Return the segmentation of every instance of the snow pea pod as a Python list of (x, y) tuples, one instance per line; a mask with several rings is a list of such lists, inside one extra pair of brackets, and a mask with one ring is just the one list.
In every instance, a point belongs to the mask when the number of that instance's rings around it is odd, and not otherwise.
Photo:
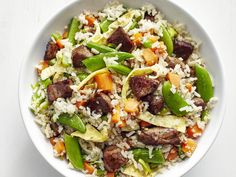
[(174, 48), (172, 39), (169, 33), (165, 27), (164, 26), (160, 27), (162, 28), (163, 37), (162, 35), (161, 39), (164, 43), (166, 45), (168, 54), (170, 56), (172, 55), (173, 51)]
[(61, 124), (69, 126), (79, 131), (79, 132), (84, 133), (86, 132), (86, 128), (83, 122), (80, 117), (76, 114), (75, 114), (72, 116), (71, 116), (68, 114), (61, 114), (57, 120), (57, 122), (61, 123)]
[(168, 81), (166, 81), (163, 85), (162, 89), (162, 93), (164, 98), (164, 100), (167, 106), (171, 111), (172, 112), (177, 116), (183, 116), (187, 114), (187, 112), (185, 111), (180, 111), (181, 108), (189, 105), (188, 104), (176, 91), (176, 93), (172, 93), (172, 91), (170, 90), (172, 86), (170, 82)]
[(197, 79), (197, 80), (196, 84), (198, 93), (199, 93), (204, 101), (207, 102), (212, 98), (214, 94), (212, 80), (211, 82), (211, 78), (207, 70), (201, 66), (197, 64), (195, 66), (195, 71)]
[(126, 59), (134, 57), (133, 56), (133, 55), (129, 53), (123, 52), (107, 52), (109, 53), (105, 53), (90, 57), (82, 61), (84, 65), (85, 65), (87, 69), (91, 71), (95, 71), (106, 67), (106, 65), (103, 59), (105, 56), (106, 58), (113, 57), (118, 57), (118, 60), (116, 61), (120, 62)]
[(64, 137), (65, 144), (67, 156), (70, 162), (73, 166), (75, 169), (82, 170), (83, 168), (83, 161), (81, 153), (79, 144), (76, 138), (73, 137), (69, 135), (65, 134)]
[(136, 149), (132, 150), (133, 155), (135, 160), (137, 160), (141, 159), (146, 162), (149, 163), (161, 164), (165, 162), (164, 156), (163, 155), (161, 151), (162, 150), (156, 149), (155, 148), (152, 152), (152, 157), (150, 158), (149, 154), (149, 150), (145, 148), (146, 149), (142, 148), (144, 149), (141, 148)]
[(107, 32), (109, 28), (109, 26), (113, 21), (108, 20), (104, 20), (104, 21), (100, 23), (100, 27), (103, 33)]
[(108, 47), (104, 45), (99, 44), (91, 42), (88, 42), (87, 45), (88, 48), (92, 49), (93, 48), (102, 53), (112, 52), (116, 52), (116, 50), (112, 48)]
[(127, 75), (133, 70), (128, 67), (120, 64), (116, 64), (114, 65), (110, 65), (106, 68), (111, 69), (116, 72), (123, 75)]
[(84, 72), (81, 72), (77, 74), (77, 75), (80, 80), (81, 81), (82, 81), (86, 78), (87, 78), (89, 74)]
[(71, 21), (70, 26), (69, 24), (68, 38), (70, 42), (71, 42), (74, 46), (76, 42), (75, 39), (75, 34), (78, 30), (79, 25), (79, 21), (75, 18), (72, 18)]
[(167, 30), (172, 40), (177, 36), (177, 33), (175, 29), (171, 27), (167, 27)]

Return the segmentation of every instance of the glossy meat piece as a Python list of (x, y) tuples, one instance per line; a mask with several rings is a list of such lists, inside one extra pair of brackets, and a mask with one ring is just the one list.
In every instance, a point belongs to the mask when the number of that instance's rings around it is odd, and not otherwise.
[(174, 53), (177, 57), (181, 57), (185, 60), (187, 60), (192, 53), (194, 49), (194, 48), (190, 43), (183, 41), (182, 41), (175, 39), (174, 42)]
[(151, 95), (147, 95), (147, 96), (142, 98), (142, 100), (148, 102), (149, 106), (148, 107), (148, 111), (153, 114), (156, 115), (161, 111), (164, 106), (164, 102), (163, 98), (155, 96), (156, 95), (149, 94)]
[(73, 66), (76, 67), (81, 67), (83, 66), (82, 61), (83, 59), (93, 56), (93, 55), (87, 47), (83, 45), (82, 45), (78, 47), (74, 49), (73, 48), (72, 54), (72, 58)]
[(44, 56), (44, 60), (50, 60), (56, 58), (56, 55), (59, 50), (59, 47), (54, 42), (50, 41), (49, 41), (46, 47), (45, 55)]
[(113, 172), (117, 171), (120, 167), (126, 163), (127, 163), (128, 159), (124, 158), (121, 153), (121, 149), (116, 146), (112, 145), (107, 147), (104, 149), (103, 155), (103, 159), (105, 168), (108, 172)]
[(126, 52), (130, 52), (134, 49), (134, 45), (132, 41), (122, 27), (118, 27), (111, 35), (107, 40), (107, 42), (113, 44), (117, 46), (120, 44), (122, 44), (122, 47), (121, 45), (120, 50)]
[(142, 142), (147, 145), (157, 145), (172, 144), (176, 145), (180, 144), (180, 138), (179, 138), (177, 130), (173, 129), (166, 128), (160, 127), (156, 127), (147, 129), (140, 130), (142, 131), (138, 133), (138, 140)]
[(55, 101), (58, 98), (66, 98), (71, 97), (72, 93), (72, 88), (71, 90), (70, 86), (72, 83), (73, 82), (69, 79), (61, 81), (59, 81), (53, 84), (49, 85), (47, 89), (48, 101), (51, 102)]
[(133, 76), (132, 78), (131, 76), (130, 85), (131, 89), (134, 95), (139, 99), (140, 99), (140, 98), (152, 93), (156, 90), (158, 86), (158, 82), (145, 76)]

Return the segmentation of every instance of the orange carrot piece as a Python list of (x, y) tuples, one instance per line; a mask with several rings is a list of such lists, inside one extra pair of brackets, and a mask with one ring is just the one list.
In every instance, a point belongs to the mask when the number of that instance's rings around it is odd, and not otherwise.
[(139, 103), (135, 98), (128, 98), (125, 102), (125, 107), (124, 108), (126, 112), (130, 113), (134, 113), (138, 112), (139, 107), (138, 109)]
[(113, 123), (118, 123), (120, 120), (120, 108), (121, 107), (117, 106), (115, 107), (115, 111), (112, 116), (112, 119), (111, 119)]
[(192, 84), (191, 83), (187, 83), (185, 86), (188, 90), (190, 93), (192, 90)]
[(76, 106), (79, 110), (80, 108), (80, 106), (84, 106), (86, 102), (84, 101), (78, 101), (76, 102)]
[(200, 129), (196, 123), (194, 126), (190, 127), (187, 128), (186, 132), (188, 136), (188, 137), (192, 138), (196, 138), (202, 135), (203, 131), (201, 128)]
[(176, 149), (175, 147), (171, 149), (167, 157), (167, 160), (170, 161), (171, 161), (177, 158), (178, 155), (177, 148)]
[(57, 40), (56, 42), (58, 46), (60, 49), (64, 48), (64, 46), (61, 42), (61, 40)]
[(125, 127), (127, 125), (125, 120), (121, 120), (121, 125), (120, 123), (118, 127), (121, 128)]
[(182, 150), (188, 157), (192, 156), (192, 155), (195, 150), (197, 146), (197, 144), (194, 140), (189, 138), (186, 142), (182, 144)]
[(156, 63), (157, 63), (158, 58), (156, 54), (149, 48), (145, 48), (144, 50), (143, 48), (143, 56), (145, 60), (146, 64), (146, 65), (151, 66), (155, 64)]
[(54, 148), (57, 153), (58, 154), (62, 154), (60, 153), (65, 152), (65, 146), (64, 142), (60, 141), (56, 142), (56, 144), (54, 146)]
[(93, 174), (94, 170), (94, 167), (89, 164), (89, 163), (85, 161), (84, 164), (84, 169), (86, 170), (87, 174)]
[(55, 139), (56, 138), (52, 137), (49, 139), (52, 146), (55, 146), (56, 142), (54, 141)]
[(94, 21), (95, 23), (96, 18), (92, 17), (87, 15), (85, 18), (88, 22), (88, 26), (93, 27), (94, 25)]
[(133, 41), (137, 46), (141, 45), (142, 41), (142, 37), (143, 37), (142, 33), (137, 33), (133, 35), (133, 39), (134, 37)]
[(158, 41), (158, 37), (156, 36), (150, 36), (149, 39), (153, 42), (154, 42)]
[(102, 90), (111, 91), (112, 91), (113, 85), (112, 87), (113, 83), (112, 78), (110, 72), (104, 72), (106, 73), (99, 74), (95, 76), (95, 80), (97, 84), (97, 87)]
[(142, 128), (143, 128), (151, 126), (151, 124), (145, 121), (142, 121), (139, 123)]
[(108, 177), (115, 177), (115, 173), (113, 172), (109, 172), (105, 175)]
[(176, 74), (172, 73), (168, 73), (167, 76), (167, 78), (171, 83), (172, 84), (177, 88), (179, 88), (180, 84), (180, 76)]

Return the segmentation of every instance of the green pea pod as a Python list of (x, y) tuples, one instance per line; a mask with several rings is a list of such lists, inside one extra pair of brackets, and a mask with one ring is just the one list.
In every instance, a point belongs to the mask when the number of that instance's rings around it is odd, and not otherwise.
[(136, 149), (132, 150), (133, 156), (134, 154), (134, 159), (138, 161), (140, 159), (141, 159), (146, 162), (148, 163), (163, 164), (165, 161), (163, 154), (161, 151), (162, 150), (157, 149), (153, 150), (152, 153), (152, 158), (149, 157), (149, 150), (145, 148), (145, 149), (138, 148), (140, 149)]
[(58, 32), (51, 34), (51, 38), (52, 36), (55, 40), (56, 41), (62, 39), (62, 35)]
[(166, 28), (163, 26), (162, 27), (162, 31), (163, 35), (161, 39), (163, 41), (167, 48), (167, 51), (170, 57), (172, 55), (173, 51), (174, 48), (172, 39)]
[(82, 133), (85, 133), (86, 132), (86, 128), (83, 122), (79, 116), (75, 114), (72, 116), (71, 116), (68, 114), (61, 114), (57, 120), (57, 122), (61, 123), (61, 124), (69, 126), (77, 130)]
[(169, 34), (172, 39), (173, 40), (177, 35), (177, 33), (175, 29), (171, 27), (167, 27), (167, 30)]
[(114, 64), (116, 65), (111, 65), (106, 68), (111, 69), (116, 72), (123, 75), (127, 75), (133, 70), (128, 67), (120, 64)]
[(173, 94), (170, 89), (172, 88), (170, 87), (172, 87), (170, 82), (168, 81), (166, 81), (163, 85), (162, 89), (162, 93), (164, 98), (164, 100), (167, 106), (171, 111), (172, 112), (176, 115), (179, 116), (183, 116), (187, 114), (187, 112), (185, 111), (180, 111), (181, 108), (189, 105), (187, 103), (177, 92)]
[(149, 174), (151, 174), (152, 171), (151, 170), (149, 164), (144, 161), (143, 159), (139, 159), (138, 161), (142, 166), (146, 175)]
[(76, 138), (73, 137), (69, 135), (65, 134), (64, 137), (65, 144), (67, 156), (70, 162), (73, 166), (75, 169), (82, 170), (83, 168), (83, 161), (81, 153), (79, 144)]
[(75, 34), (78, 30), (79, 24), (79, 22), (76, 18), (72, 18), (71, 22), (69, 26), (68, 37), (69, 41), (74, 45), (76, 44), (75, 38)]
[(80, 72), (82, 73), (78, 73), (77, 75), (80, 80), (81, 81), (82, 81), (86, 78), (87, 78), (89, 74), (84, 72)]
[(153, 42), (149, 39), (148, 39), (143, 42), (143, 46), (146, 48), (152, 48), (152, 46)]
[(87, 45), (87, 47), (91, 49), (92, 48), (93, 48), (102, 53), (112, 52), (116, 52), (116, 50), (112, 48), (108, 47), (104, 45), (99, 44), (91, 42), (88, 42)]
[(133, 21), (132, 25), (129, 27), (129, 30), (131, 30), (137, 27), (138, 26), (138, 22), (137, 21)]
[(109, 52), (107, 53), (101, 54), (94, 56), (88, 58), (82, 61), (84, 65), (85, 65), (87, 69), (91, 71), (95, 71), (106, 67), (105, 63), (103, 59), (105, 57), (118, 57), (118, 62), (120, 62), (126, 59), (134, 57), (133, 56), (133, 55), (129, 53), (123, 52)]
[(197, 64), (195, 66), (195, 71), (197, 79), (197, 83), (196, 84), (198, 93), (199, 93), (204, 101), (207, 102), (212, 98), (214, 94), (212, 80), (211, 82), (211, 78), (207, 70), (201, 66)]
[(104, 20), (104, 21), (100, 23), (100, 27), (103, 33), (107, 32), (111, 23), (113, 22), (109, 20)]

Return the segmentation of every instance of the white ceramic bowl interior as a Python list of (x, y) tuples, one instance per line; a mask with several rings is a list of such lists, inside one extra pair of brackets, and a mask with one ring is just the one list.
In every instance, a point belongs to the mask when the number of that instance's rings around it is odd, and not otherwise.
[[(109, 0), (79, 0), (66, 6), (52, 17), (36, 37), (29, 52), (22, 65), (19, 81), (19, 97), (21, 110), (24, 122), (28, 132), (34, 144), (38, 150), (46, 160), (52, 166), (63, 175), (72, 177), (77, 176), (84, 176), (83, 174), (77, 171), (69, 169), (65, 161), (62, 161), (54, 157), (51, 146), (34, 121), (34, 117), (29, 110), (29, 107), (32, 93), (30, 85), (36, 81), (35, 69), (35, 65), (43, 58), (45, 47), (49, 39), (50, 33), (57, 31), (61, 31), (73, 16), (77, 15), (85, 9), (92, 10), (97, 10), (102, 9)], [(194, 166), (205, 154), (213, 142), (222, 123), (225, 104), (224, 85), (224, 80), (222, 66), (214, 46), (206, 33), (198, 23), (187, 13), (182, 9), (170, 1), (164, 0), (119, 0), (129, 7), (139, 8), (145, 3), (149, 2), (156, 6), (165, 16), (171, 22), (177, 21), (186, 25), (188, 31), (190, 32), (194, 39), (202, 41), (201, 52), (202, 56), (205, 58), (207, 66), (213, 77), (215, 86), (215, 95), (220, 100), (211, 114), (211, 120), (204, 134), (199, 140), (198, 147), (191, 158), (174, 166), (163, 174), (160, 174), (159, 177), (166, 177), (181, 176)]]

